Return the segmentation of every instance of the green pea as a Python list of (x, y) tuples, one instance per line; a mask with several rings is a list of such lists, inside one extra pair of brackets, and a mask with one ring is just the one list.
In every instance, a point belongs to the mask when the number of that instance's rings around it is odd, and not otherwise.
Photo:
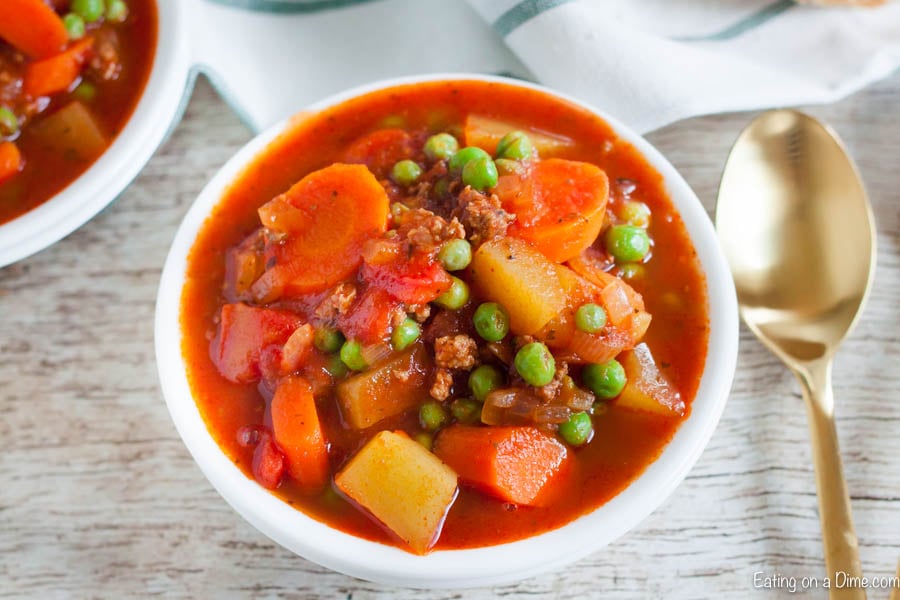
[(106, 14), (106, 20), (113, 23), (122, 23), (128, 18), (128, 8), (124, 0), (108, 0), (108, 4)]
[(72, 93), (73, 98), (90, 103), (95, 99), (97, 93), (97, 89), (95, 85), (87, 81), (82, 81)]
[(412, 345), (419, 337), (421, 333), (421, 329), (418, 323), (412, 319), (407, 318), (394, 329), (391, 338), (393, 348), (398, 351), (402, 351)]
[(448, 160), (459, 150), (459, 145), (455, 137), (448, 133), (438, 133), (428, 138), (424, 147), (424, 152), (429, 161)]
[(643, 228), (649, 227), (651, 214), (651, 210), (647, 204), (637, 201), (628, 201), (623, 206), (620, 212), (620, 217), (631, 225)]
[(498, 172), (498, 176), (511, 175), (517, 175), (522, 174), (525, 168), (522, 163), (511, 159), (503, 158), (499, 158), (494, 161)]
[(605, 399), (612, 398), (619, 395), (625, 386), (627, 382), (625, 371), (621, 364), (617, 360), (613, 359), (603, 364), (589, 364), (585, 366), (582, 372), (582, 379), (584, 383), (598, 398)]
[(414, 440), (424, 447), (428, 450), (431, 451), (433, 447), (433, 438), (432, 434), (425, 432), (419, 432), (414, 436)]
[(314, 344), (317, 349), (325, 353), (333, 353), (339, 351), (346, 340), (340, 331), (328, 328), (318, 328), (314, 334)]
[(467, 283), (456, 277), (451, 277), (452, 281), (450, 289), (449, 289), (434, 300), (434, 303), (444, 308), (456, 310), (465, 305), (469, 298), (469, 289)]
[(458, 271), (466, 268), (470, 263), (472, 259), (472, 251), (470, 243), (464, 239), (456, 239), (449, 240), (443, 244), (438, 254), (438, 258), (441, 262), (447, 271)]
[(334, 379), (338, 379), (347, 376), (348, 370), (338, 354), (334, 354), (329, 356), (326, 364), (325, 369)]
[(463, 183), (479, 191), (486, 191), (496, 186), (498, 182), (498, 172), (496, 166), (491, 158), (487, 157), (482, 157), (468, 162), (464, 167), (462, 171), (462, 179)]
[(581, 412), (571, 415), (568, 421), (560, 424), (558, 430), (560, 434), (567, 443), (572, 446), (581, 446), (588, 442), (592, 436), (593, 432), (593, 426), (590, 416), (584, 412)]
[(501, 387), (504, 383), (504, 378), (502, 374), (496, 367), (489, 365), (482, 365), (471, 372), (468, 382), (470, 390), (478, 401), (483, 402), (490, 392)]
[(487, 341), (494, 342), (502, 340), (509, 333), (509, 316), (507, 311), (499, 303), (488, 302), (480, 305), (476, 310), (473, 316), (473, 323), (479, 336)]
[(85, 36), (86, 30), (84, 19), (79, 15), (75, 13), (68, 13), (63, 18), (63, 23), (69, 39), (72, 40), (78, 40)]
[(514, 131), (505, 135), (497, 145), (496, 154), (499, 158), (503, 158), (515, 160), (523, 160), (531, 158), (534, 153), (534, 147), (530, 139), (526, 134), (520, 131)]
[(430, 401), (421, 405), (419, 412), (419, 420), (421, 427), (427, 431), (435, 431), (441, 427), (447, 420), (448, 416), (445, 410), (441, 404), (435, 401)]
[(433, 184), (432, 192), (435, 197), (439, 199), (443, 199), (449, 197), (449, 179), (446, 177), (442, 177)]
[(605, 246), (610, 255), (618, 262), (638, 262), (644, 259), (650, 250), (650, 239), (645, 229), (631, 225), (617, 225), (609, 228), (605, 238)]
[(362, 356), (360, 343), (354, 340), (348, 340), (341, 346), (340, 353), (341, 361), (350, 369), (356, 371), (362, 371), (368, 366)]
[(580, 306), (577, 310), (575, 316), (575, 323), (577, 328), (582, 331), (588, 333), (598, 333), (606, 326), (607, 316), (605, 310), (597, 304), (590, 303)]
[(98, 21), (104, 14), (106, 6), (104, 0), (72, 0), (71, 5), (71, 10), (75, 13), (83, 18), (85, 22), (92, 23)]
[(470, 146), (462, 149), (453, 154), (448, 164), (448, 168), (452, 174), (457, 174), (461, 173), (466, 164), (473, 160), (483, 158), (491, 158), (489, 154), (480, 148)]
[(514, 360), (515, 367), (520, 376), (529, 384), (533, 386), (543, 386), (551, 382), (555, 373), (555, 360), (548, 348), (541, 342), (532, 342), (522, 347), (517, 353)]
[(0, 106), (0, 137), (11, 137), (17, 134), (19, 130), (19, 124), (16, 116), (10, 108)]
[(464, 398), (460, 398), (455, 400), (451, 403), (450, 410), (453, 417), (459, 422), (465, 424), (473, 424), (479, 422), (481, 418), (481, 404), (475, 400)]
[(619, 271), (623, 279), (630, 282), (635, 282), (640, 281), (644, 278), (646, 271), (644, 265), (637, 263), (624, 263), (619, 267)]
[(422, 169), (416, 162), (407, 159), (397, 162), (393, 167), (391, 173), (391, 179), (396, 183), (403, 186), (409, 186), (417, 182), (423, 173)]

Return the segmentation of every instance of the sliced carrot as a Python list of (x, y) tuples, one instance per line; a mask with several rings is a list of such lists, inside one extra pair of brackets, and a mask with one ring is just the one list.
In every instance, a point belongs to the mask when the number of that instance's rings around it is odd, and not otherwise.
[(29, 63), (26, 68), (23, 85), (23, 89), (26, 94), (33, 98), (52, 95), (61, 92), (67, 91), (78, 78), (85, 63), (93, 50), (93, 38), (84, 38), (59, 54), (44, 59)]
[(602, 229), (609, 192), (608, 176), (598, 167), (588, 163), (558, 159), (550, 159), (536, 163), (524, 180), (521, 193), (515, 195), (507, 209), (516, 214), (517, 218), (508, 231), (512, 235), (528, 241), (554, 262), (564, 262), (577, 256), (594, 242)]
[(289, 233), (285, 240), (270, 245), (266, 262), (275, 262), (253, 285), (252, 292), (258, 300), (269, 302), (281, 297), (289, 285), (291, 294), (302, 294), (325, 290), (350, 276), (362, 261), (362, 248), (366, 240), (385, 232), (388, 215), (388, 200), (385, 190), (365, 166), (337, 163), (308, 175), (288, 190), (284, 196), (296, 208), (304, 213), (308, 221), (304, 228)]
[(327, 444), (318, 415), (312, 388), (306, 380), (300, 377), (288, 377), (280, 382), (271, 403), (271, 414), (275, 441), (285, 455), (287, 472), (301, 487), (308, 491), (318, 491), (327, 483), (330, 473)]
[(0, 143), (0, 183), (10, 179), (20, 171), (22, 164), (22, 160), (20, 152), (15, 144), (9, 141)]
[(68, 34), (61, 18), (42, 0), (3, 0), (3, 16), (0, 20), (0, 37), (32, 58), (44, 58), (60, 52), (68, 40)]
[(456, 471), (462, 481), (507, 501), (522, 505), (537, 505), (543, 489), (562, 468), (568, 456), (566, 447), (556, 439), (533, 427), (501, 426), (487, 427), (454, 425), (442, 431), (437, 437), (434, 444), (434, 453), (445, 463)]

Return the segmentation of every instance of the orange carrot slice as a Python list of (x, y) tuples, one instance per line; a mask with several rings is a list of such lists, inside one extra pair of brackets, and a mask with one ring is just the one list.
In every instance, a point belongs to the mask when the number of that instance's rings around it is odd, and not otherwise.
[(435, 440), (434, 453), (445, 463), (456, 471), (462, 481), (481, 489), (502, 499), (522, 505), (537, 505), (542, 491), (561, 469), (568, 456), (566, 448), (561, 442), (533, 427), (499, 426), (486, 427), (454, 425), (442, 431)]
[(0, 37), (32, 58), (44, 58), (60, 52), (68, 40), (68, 34), (61, 18), (42, 0), (3, 0), (3, 16), (0, 20)]
[[(564, 262), (577, 256), (594, 242), (603, 226), (609, 191), (608, 179), (604, 171), (592, 164), (558, 159), (550, 159), (536, 163), (522, 185), (521, 193), (514, 196), (513, 205), (504, 207), (517, 214), (517, 219), (509, 229), (510, 235), (526, 240), (554, 262)], [(527, 202), (527, 208), (521, 205)]]
[(23, 85), (23, 89), (27, 95), (33, 98), (52, 95), (60, 92), (67, 91), (78, 78), (85, 63), (93, 50), (93, 38), (84, 38), (74, 44), (66, 50), (54, 56), (30, 63), (26, 68)]
[(0, 183), (1, 183), (11, 178), (21, 170), (22, 161), (20, 152), (15, 144), (9, 141), (0, 143)]
[(330, 473), (327, 444), (319, 419), (312, 389), (309, 383), (301, 377), (288, 377), (279, 383), (271, 404), (271, 414), (275, 441), (285, 456), (287, 473), (303, 488), (308, 491), (318, 491), (327, 483)]
[(268, 261), (275, 263), (253, 284), (252, 291), (257, 300), (269, 302), (281, 297), (289, 284), (291, 294), (303, 294), (325, 290), (350, 276), (362, 261), (362, 248), (366, 240), (385, 232), (388, 215), (388, 198), (384, 189), (365, 166), (338, 163), (309, 174), (276, 200), (281, 203), (285, 198), (306, 217), (306, 225), (289, 233), (285, 240), (270, 245)]

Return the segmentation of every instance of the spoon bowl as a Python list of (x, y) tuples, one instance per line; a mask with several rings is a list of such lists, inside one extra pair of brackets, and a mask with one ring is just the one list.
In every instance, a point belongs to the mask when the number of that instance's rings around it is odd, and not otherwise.
[(743, 131), (730, 154), (720, 188), (716, 222), (721, 242), (734, 274), (742, 314), (750, 329), (784, 361), (808, 361), (832, 355), (852, 327), (869, 290), (874, 270), (875, 233), (873, 217), (859, 174), (838, 138), (825, 126), (808, 116), (790, 109), (766, 112)]
[[(861, 578), (858, 549), (834, 423), (834, 403), (831, 385), (831, 363), (837, 348), (855, 324), (872, 284), (875, 265), (875, 232), (873, 215), (859, 173), (836, 134), (813, 118), (793, 110), (775, 110), (759, 116), (740, 135), (727, 160), (719, 192), (716, 221), (719, 238), (734, 277), (741, 313), (752, 332), (796, 374), (801, 381), (809, 421), (827, 571), (833, 585), (839, 572)], [(832, 589), (832, 598), (866, 598), (863, 589)]]

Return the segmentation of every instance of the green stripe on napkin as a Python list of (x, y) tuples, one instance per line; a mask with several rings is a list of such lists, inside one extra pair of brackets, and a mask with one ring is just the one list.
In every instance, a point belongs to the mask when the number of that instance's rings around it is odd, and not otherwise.
[(730, 26), (716, 33), (696, 36), (686, 36), (673, 38), (674, 40), (684, 42), (713, 41), (722, 41), (732, 39), (741, 35), (746, 32), (755, 28), (796, 6), (795, 0), (779, 0), (742, 19)]
[(551, 9), (573, 0), (523, 0), (502, 14), (492, 25), (495, 30), (504, 38), (526, 22)]

